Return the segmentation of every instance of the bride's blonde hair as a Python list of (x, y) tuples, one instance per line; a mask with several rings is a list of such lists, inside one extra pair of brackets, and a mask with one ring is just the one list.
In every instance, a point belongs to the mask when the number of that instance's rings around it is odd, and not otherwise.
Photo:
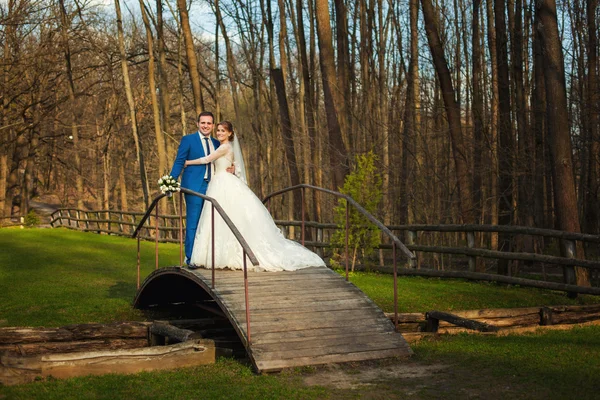
[(233, 141), (235, 135), (233, 125), (230, 121), (225, 120), (218, 123), (216, 127), (221, 126), (227, 131), (231, 133), (230, 134), (228, 138), (229, 141)]

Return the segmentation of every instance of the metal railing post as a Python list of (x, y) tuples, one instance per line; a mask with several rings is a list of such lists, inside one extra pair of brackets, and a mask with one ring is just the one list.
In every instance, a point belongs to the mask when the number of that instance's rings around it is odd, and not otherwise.
[(246, 310), (247, 338), (249, 346), (251, 343), (250, 318), (249, 303), (248, 288), (247, 269), (246, 252), (244, 248), (243, 252), (243, 256), (244, 278), (245, 300)]
[(158, 250), (159, 236), (159, 206), (157, 202), (155, 209), (155, 269), (159, 268)]
[(215, 223), (214, 204), (211, 203), (211, 252), (212, 274), (212, 281), (211, 285), (213, 290), (215, 287)]
[(398, 331), (398, 307), (397, 284), (397, 272), (396, 249), (396, 245), (395, 241), (392, 241), (393, 253), (393, 273), (394, 295), (394, 316), (395, 330)]
[(183, 208), (182, 204), (183, 202), (183, 193), (179, 191), (179, 233), (180, 255), (180, 266), (183, 266), (183, 261), (184, 263), (183, 256)]
[(346, 200), (346, 210), (345, 231), (345, 263), (345, 267), (346, 281), (350, 280), (349, 279), (349, 245), (349, 203), (347, 199)]
[(304, 188), (301, 188), (301, 196), (302, 202), (301, 206), (302, 218), (301, 234), (302, 244), (304, 247), (305, 243), (305, 205)]
[(137, 236), (137, 289), (141, 288), (140, 287), (140, 236)]

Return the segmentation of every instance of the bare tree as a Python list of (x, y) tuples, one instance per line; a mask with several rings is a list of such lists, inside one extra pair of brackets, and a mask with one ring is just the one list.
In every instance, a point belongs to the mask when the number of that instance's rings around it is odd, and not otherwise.
[(444, 52), (439, 36), (434, 9), (431, 0), (421, 0), (422, 9), (425, 21), (425, 27), (429, 45), (442, 91), (443, 98), (450, 131), (452, 149), (457, 179), (460, 204), (460, 212), (463, 223), (474, 223), (474, 216), (472, 204), (472, 199), (468, 169), (468, 162), (463, 138), (461, 122), (460, 110), (454, 96), (454, 90)]
[(199, 115), (204, 109), (204, 101), (198, 68), (198, 63), (194, 46), (194, 41), (189, 22), (189, 15), (186, 0), (176, 0), (180, 18), (180, 24), (184, 38), (185, 47), (187, 58), (188, 70), (193, 92), (194, 104), (196, 115)]
[(337, 189), (342, 186), (346, 175), (349, 171), (348, 154), (342, 136), (335, 105), (334, 90), (336, 83), (336, 74), (332, 41), (332, 35), (330, 23), (330, 14), (327, 0), (316, 0), (315, 4), (316, 8), (317, 33), (319, 40), (319, 55), (325, 104), (325, 109), (327, 117), (328, 135), (328, 144), (329, 156), (333, 178), (333, 187)]
[(142, 145), (138, 132), (136, 109), (131, 86), (124, 41), (124, 37), (121, 13), (120, 4), (120, 0), (115, 0), (115, 7), (117, 19), (118, 36), (124, 85), (128, 104), (131, 122), (131, 128), (136, 150), (136, 158), (138, 163), (144, 202), (145, 206), (148, 207), (149, 200), (147, 176)]
[[(543, 48), (548, 124), (549, 141), (553, 167), (554, 187), (554, 194), (557, 220), (559, 229), (571, 232), (580, 232), (577, 204), (576, 188), (574, 180), (574, 176), (571, 143), (570, 139), (564, 64), (560, 38), (559, 34), (555, 0), (541, 0), (536, 3), (536, 11), (539, 16), (537, 28), (539, 30)], [(576, 266), (574, 278), (568, 273), (571, 269), (564, 268), (567, 272), (566, 280), (570, 283), (576, 283), (582, 286), (590, 286), (588, 270)], [(574, 256), (575, 249), (562, 244), (561, 252), (564, 257)], [(584, 254), (578, 254), (580, 258)]]

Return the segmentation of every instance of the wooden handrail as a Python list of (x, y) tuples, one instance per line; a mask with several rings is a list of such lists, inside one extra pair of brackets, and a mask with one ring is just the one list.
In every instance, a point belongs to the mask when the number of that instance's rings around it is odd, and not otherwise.
[[(246, 340), (249, 345), (251, 341), (250, 313), (249, 302), (249, 295), (247, 271), (247, 257), (251, 262), (253, 266), (259, 266), (258, 260), (244, 238), (216, 199), (189, 189), (181, 187), (179, 192), (198, 197), (210, 202), (212, 205), (211, 229), (213, 234), (211, 236), (213, 252), (212, 253), (212, 287), (214, 290), (214, 273), (215, 269), (214, 256), (214, 210), (216, 209), (220, 216), (227, 225), (242, 247), (243, 259), (244, 287), (246, 311)], [(139, 238), (138, 234), (152, 213), (156, 208), (155, 227), (155, 249), (156, 269), (158, 269), (158, 238), (159, 234), (158, 219), (158, 202), (163, 198), (172, 194), (162, 194), (155, 197), (137, 226), (131, 237), (135, 238), (137, 235), (138, 241), (138, 290), (139, 288), (139, 265), (140, 261)], [(183, 245), (180, 238), (180, 247)]]
[[(187, 194), (203, 198), (206, 201), (211, 202), (219, 214), (230, 229), (246, 253), (252, 264), (255, 266), (259, 265), (258, 260), (245, 240), (237, 228), (220, 205), (216, 199), (194, 191), (182, 187), (180, 192)], [(156, 206), (159, 200), (167, 196), (166, 194), (161, 194), (156, 197), (150, 205), (131, 236), (131, 237), (135, 238), (139, 232), (145, 226), (143, 226)]]
[(263, 199), (263, 203), (269, 202), (272, 197), (294, 190), (299, 189), (302, 191), (302, 222), (301, 226), (302, 232), (302, 244), (305, 245), (304, 238), (305, 223), (304, 206), (304, 189), (311, 189), (327, 193), (337, 197), (345, 199), (346, 203), (345, 224), (345, 250), (346, 254), (345, 277), (346, 281), (349, 281), (349, 274), (348, 267), (349, 253), (348, 249), (349, 245), (349, 208), (350, 204), (365, 217), (375, 225), (391, 239), (393, 250), (393, 276), (394, 298), (394, 321), (396, 330), (398, 330), (398, 306), (397, 283), (397, 263), (396, 250), (398, 247), (412, 263), (416, 258), (415, 254), (410, 251), (396, 236), (393, 232), (359, 204), (354, 199), (347, 195), (331, 190), (307, 184), (300, 184), (271, 193)]
[(342, 193), (327, 189), (307, 184), (300, 184), (286, 188), (285, 188), (267, 195), (262, 201), (265, 203), (273, 197), (296, 189), (307, 188), (331, 194), (339, 198), (343, 198), (352, 205), (363, 215), (389, 237), (404, 254), (408, 259), (416, 259), (415, 255), (403, 244), (391, 230), (377, 219), (369, 212), (366, 210), (351, 197)]

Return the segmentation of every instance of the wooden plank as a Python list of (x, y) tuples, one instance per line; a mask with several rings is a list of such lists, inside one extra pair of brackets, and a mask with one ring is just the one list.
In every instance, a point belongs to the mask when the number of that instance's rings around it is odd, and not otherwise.
[(288, 341), (265, 343), (259, 345), (255, 344), (252, 347), (252, 352), (255, 354), (284, 351), (289, 351), (289, 350), (301, 352), (301, 350), (319, 348), (339, 346), (350, 346), (362, 343), (376, 342), (381, 343), (390, 343), (395, 346), (398, 345), (404, 345), (404, 340), (400, 334), (392, 332), (382, 332), (376, 333), (363, 331), (359, 334), (341, 334), (327, 338), (313, 337), (295, 341), (291, 347)]
[[(308, 295), (312, 293), (321, 293), (324, 291), (347, 291), (357, 293), (362, 293), (359, 289), (353, 286), (345, 284), (344, 282), (319, 287), (311, 286), (301, 287), (291, 284), (288, 285), (270, 286), (263, 287), (258, 290), (255, 288), (249, 287), (249, 294), (260, 297), (282, 295)], [(244, 294), (244, 287), (232, 287), (228, 289), (222, 289), (217, 286), (214, 290), (215, 293), (221, 296), (240, 294)]]
[(316, 311), (311, 313), (303, 313), (297, 314), (293, 313), (281, 314), (277, 313), (265, 314), (251, 314), (251, 325), (259, 325), (263, 322), (274, 322), (282, 324), (286, 324), (297, 321), (298, 322), (317, 320), (325, 320), (333, 322), (338, 321), (363, 319), (364, 318), (379, 318), (388, 321), (382, 313), (375, 310), (371, 307), (366, 308), (357, 308), (350, 310), (337, 311), (333, 310)]
[[(266, 293), (262, 296), (258, 296), (257, 293), (249, 293), (250, 305), (259, 304), (278, 303), (282, 301), (295, 301), (299, 303), (304, 302), (315, 302), (333, 300), (338, 300), (356, 298), (357, 294), (347, 291), (337, 291), (333, 292), (328, 292), (306, 293), (303, 296), (291, 294), (280, 295)], [(235, 295), (218, 295), (217, 297), (223, 302), (227, 304), (232, 304), (237, 303), (245, 305), (245, 298), (243, 293), (239, 293)]]
[(382, 332), (395, 332), (392, 324), (374, 324), (370, 325), (356, 326), (352, 325), (340, 329), (339, 327), (331, 328), (320, 328), (305, 330), (274, 332), (263, 333), (253, 338), (253, 345), (260, 345), (270, 343), (287, 343), (291, 344), (297, 342), (313, 338), (326, 339), (346, 335), (357, 335), (366, 332), (374, 334)]
[[(304, 302), (300, 304), (296, 302), (287, 301), (283, 302), (274, 302), (267, 304), (260, 304), (256, 305), (252, 304), (250, 308), (251, 315), (256, 315), (278, 313), (276, 314), (298, 313), (307, 313), (319, 311), (335, 311), (350, 310), (367, 307), (372, 308), (372, 305), (366, 300), (358, 298), (349, 298), (347, 299), (313, 302)], [(235, 303), (228, 303), (228, 309), (233, 312), (243, 312), (245, 309), (245, 304)]]
[(343, 354), (333, 354), (310, 357), (301, 357), (293, 359), (279, 360), (269, 360), (256, 362), (257, 369), (261, 372), (272, 372), (279, 371), (286, 368), (296, 367), (308, 365), (316, 365), (332, 363), (339, 363), (370, 360), (397, 357), (406, 357), (412, 355), (410, 348), (404, 349), (399, 349), (370, 351), (362, 352), (355, 352)]
[[(344, 288), (349, 286), (353, 287), (355, 286), (344, 281), (334, 280), (329, 279), (327, 280), (316, 281), (312, 280), (296, 281), (292, 279), (283, 280), (264, 282), (249, 282), (248, 286), (250, 291), (257, 290), (267, 290), (275, 288), (295, 288), (299, 289), (316, 288), (326, 289), (333, 288)], [(216, 282), (215, 285), (215, 289), (219, 291), (228, 291), (243, 290), (244, 286), (243, 282), (228, 283)]]
[[(381, 323), (392, 324), (389, 320), (383, 318), (371, 317), (364, 317), (366, 318), (349, 319), (332, 321), (322, 320), (296, 320), (290, 321), (286, 324), (268, 322), (262, 323), (264, 322), (251, 323), (252, 334), (263, 334), (267, 332), (286, 332), (300, 330), (326, 328), (342, 328), (350, 326), (367, 326), (376, 323)], [(246, 326), (244, 322), (238, 326), (246, 332)]]
[(408, 348), (407, 343), (399, 336), (400, 340), (393, 340), (391, 336), (385, 340), (373, 341), (361, 341), (354, 343), (347, 343), (328, 346), (322, 346), (302, 349), (298, 350), (294, 348), (288, 348), (287, 350), (273, 351), (256, 349), (252, 348), (252, 354), (255, 359), (260, 361), (281, 360), (292, 359), (302, 357), (312, 357), (336, 354), (343, 354), (359, 352), (383, 350), (404, 349)]

